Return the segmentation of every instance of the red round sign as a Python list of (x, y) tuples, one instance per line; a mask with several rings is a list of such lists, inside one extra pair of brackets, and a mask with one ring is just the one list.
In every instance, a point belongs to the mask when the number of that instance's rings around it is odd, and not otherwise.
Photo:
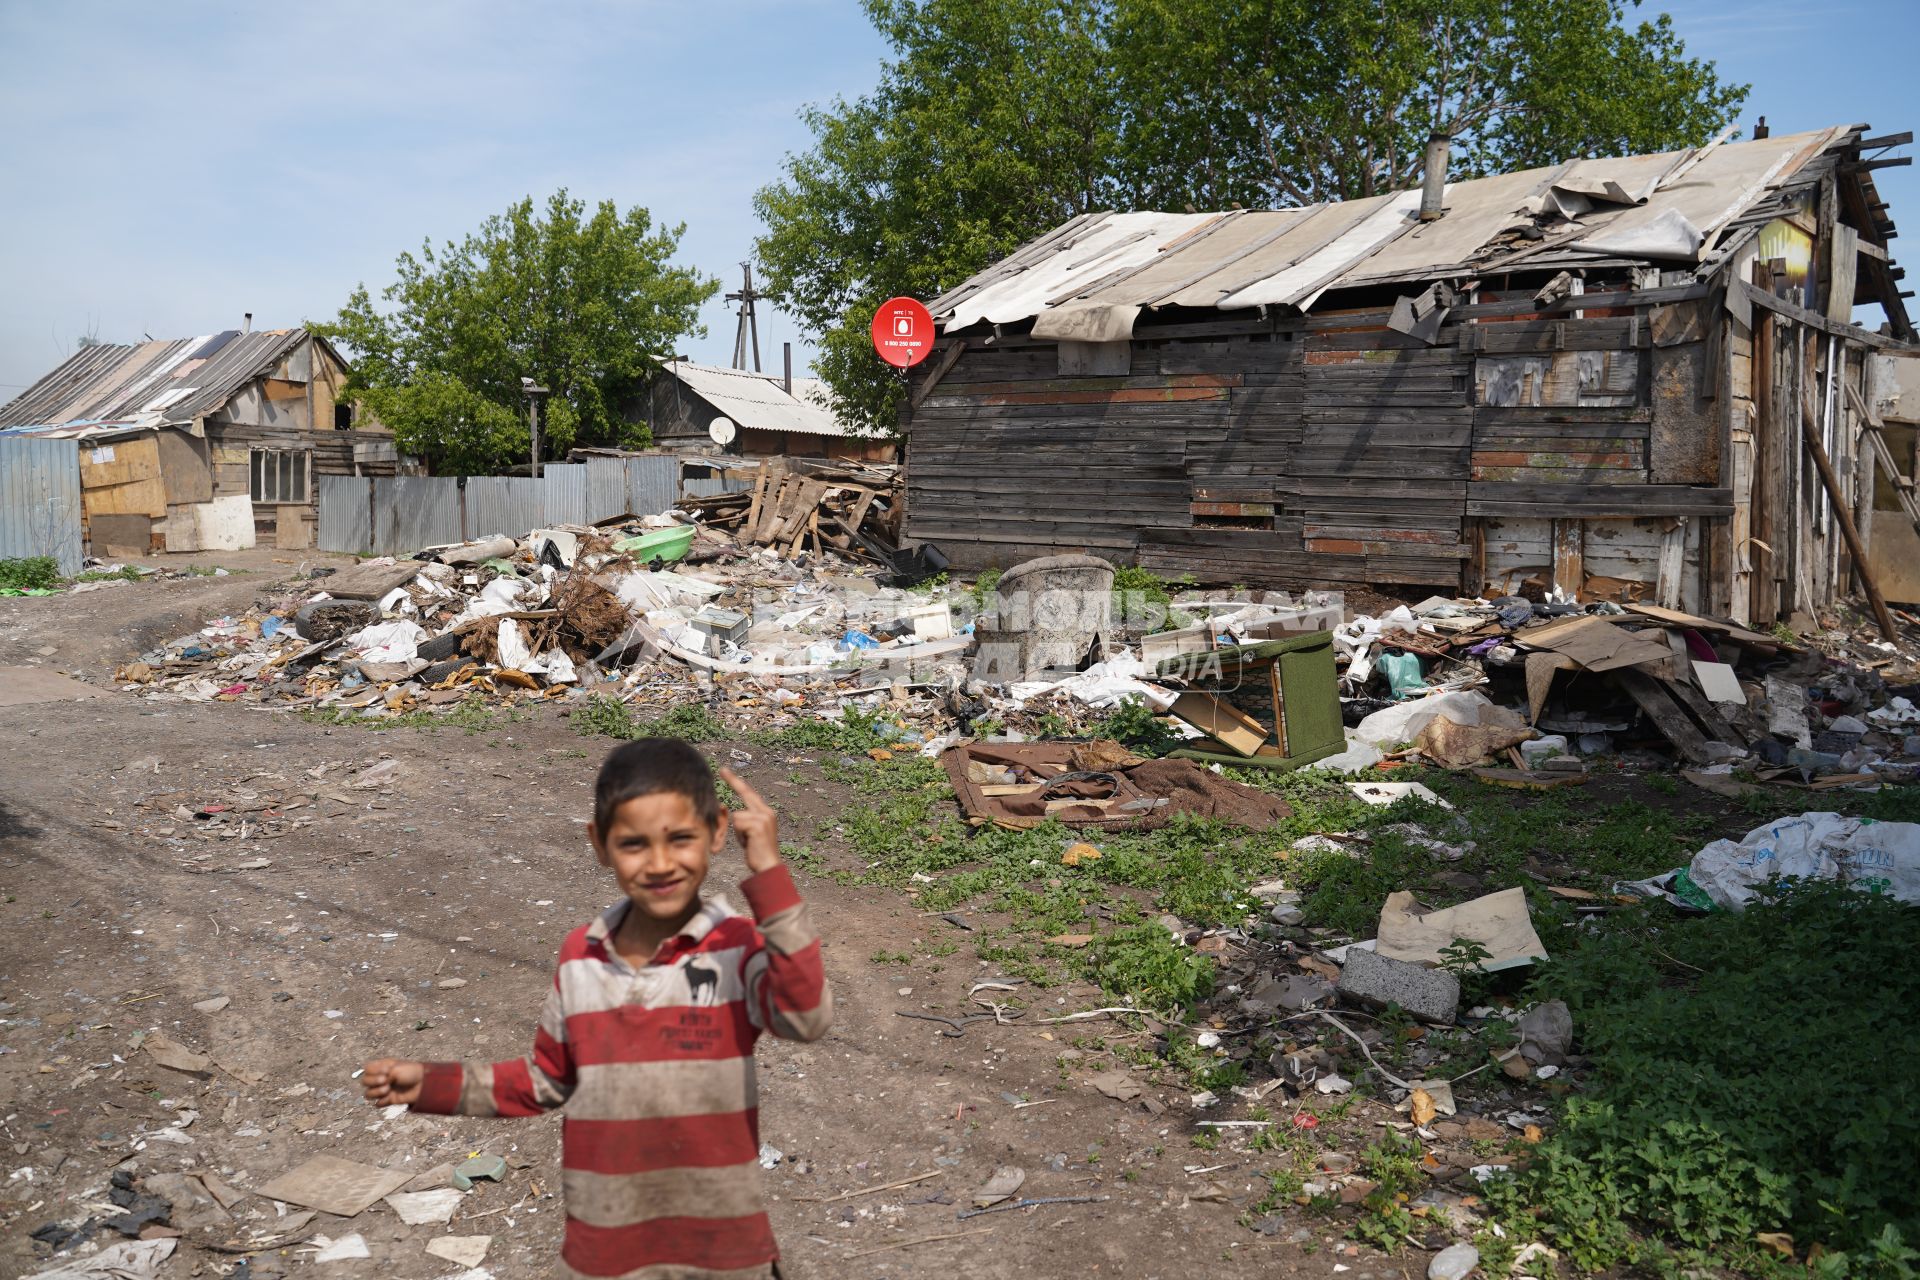
[(907, 368), (925, 359), (931, 350), (936, 336), (933, 318), (925, 306), (911, 297), (895, 297), (881, 304), (871, 324), (871, 336), (876, 351), (883, 360), (896, 367)]

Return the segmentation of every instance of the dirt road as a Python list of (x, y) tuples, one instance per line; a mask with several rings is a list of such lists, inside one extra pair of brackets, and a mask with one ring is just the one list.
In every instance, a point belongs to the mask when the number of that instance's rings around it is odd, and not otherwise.
[[(0, 1276), (31, 1274), (49, 1264), (29, 1233), (102, 1204), (113, 1169), (207, 1171), (245, 1191), (321, 1153), (419, 1172), (483, 1149), (509, 1157), (505, 1185), (479, 1184), (447, 1227), (406, 1226), (382, 1204), (348, 1220), (321, 1215), (307, 1230), (331, 1237), (362, 1233), (370, 1259), (317, 1265), (299, 1244), (255, 1255), (245, 1276), (438, 1277), (458, 1269), (423, 1250), (437, 1234), (494, 1236), (485, 1264), (497, 1277), (545, 1276), (559, 1239), (558, 1120), (499, 1122), (379, 1113), (361, 1102), (351, 1074), (368, 1055), (507, 1058), (524, 1051), (559, 939), (611, 899), (582, 836), (593, 770), (607, 740), (579, 738), (555, 708), (478, 732), (333, 728), (237, 704), (162, 703), (113, 691), (83, 700), (0, 705), (0, 1072), (8, 1178), (0, 1176)], [(971, 1024), (958, 1039), (896, 1011), (961, 1010), (971, 982), (994, 975), (958, 930), (891, 891), (800, 875), (823, 931), (839, 1015), (831, 1035), (815, 1045), (768, 1044), (761, 1056), (763, 1138), (785, 1158), (766, 1175), (774, 1223), (793, 1276), (1260, 1276), (1348, 1271), (1352, 1280), (1410, 1273), (1416, 1262), (1349, 1253), (1327, 1220), (1303, 1218), (1266, 1237), (1236, 1223), (1265, 1185), (1228, 1153), (1193, 1150), (1185, 1099), (1149, 1089), (1166, 1113), (1107, 1099), (1061, 1068), (1076, 1031), (1032, 1025), (1038, 1015), (1088, 1006), (1090, 988), (1050, 989), (1024, 1025)], [(114, 664), (253, 598), (275, 569), (244, 576), (119, 586), (78, 596), (0, 600), (0, 666), (55, 668), (104, 687)], [(798, 753), (719, 746), (799, 831), (811, 834), (848, 796)], [(205, 1247), (274, 1222), (274, 1204), (250, 1195), (185, 1239), (162, 1276), (233, 1274), (240, 1256)], [(1099, 1196), (1101, 1200), (957, 1220), (996, 1165), (1026, 1169), (1025, 1196)], [(211, 1056), (210, 1075), (160, 1067), (147, 1046), (158, 1035)], [(876, 953), (921, 955), (936, 936), (959, 944), (945, 959), (874, 963)], [(1229, 1201), (1189, 1199), (1202, 1159)], [(929, 1174), (900, 1189), (845, 1198), (846, 1193)], [(714, 877), (728, 891), (742, 868), (729, 859)], [(843, 855), (830, 837), (814, 843), (829, 865)]]

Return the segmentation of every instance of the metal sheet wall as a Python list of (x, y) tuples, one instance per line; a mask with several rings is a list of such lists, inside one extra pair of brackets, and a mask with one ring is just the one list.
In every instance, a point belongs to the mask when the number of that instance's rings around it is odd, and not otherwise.
[(319, 514), (316, 546), (322, 550), (357, 552), (370, 549), (373, 541), (369, 500), (371, 482), (362, 476), (317, 476)]
[(629, 493), (629, 509), (636, 514), (653, 514), (666, 510), (678, 500), (681, 469), (679, 458), (664, 455), (625, 459)]
[[(610, 459), (592, 459), (585, 463), (588, 509), (596, 514), (592, 518), (596, 521), (627, 513), (627, 471), (626, 460), (614, 458)], [(634, 514), (643, 513), (635, 508)]]
[[(545, 489), (545, 507), (542, 524), (585, 524), (600, 516), (589, 514), (586, 465), (546, 465), (541, 479)], [(608, 512), (602, 514), (617, 515), (621, 512)], [(513, 532), (526, 532), (525, 528)]]
[(414, 477), (394, 477), (374, 480), (374, 548), (382, 554), (406, 553), (423, 547), (463, 542), (461, 498), (457, 483), (450, 478)]
[(83, 564), (82, 511), (77, 442), (69, 440), (0, 439), (0, 558), (53, 557), (63, 574), (78, 573)]
[[(585, 464), (549, 465), (539, 480), (511, 477), (472, 477), (465, 481), (464, 502), (457, 477), (319, 477), (319, 548), (337, 551), (406, 554), (424, 547), (500, 534), (518, 536), (545, 525), (586, 524), (627, 514), (652, 514), (671, 508), (680, 496), (681, 459), (665, 455), (620, 459), (595, 459)], [(747, 489), (746, 482), (713, 478), (686, 482), (687, 493), (702, 496)]]
[(536, 480), (504, 477), (475, 477), (467, 481), (467, 537), (474, 538), (496, 535), (519, 536), (545, 523), (542, 482)]

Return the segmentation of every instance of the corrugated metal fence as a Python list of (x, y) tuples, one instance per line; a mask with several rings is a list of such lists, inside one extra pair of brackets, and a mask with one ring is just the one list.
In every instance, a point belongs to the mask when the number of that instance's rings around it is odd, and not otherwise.
[[(681, 495), (682, 458), (662, 455), (629, 458), (593, 459), (583, 464), (547, 465), (541, 478), (471, 477), (462, 482), (455, 477), (319, 477), (318, 547), (325, 550), (395, 554), (497, 534), (516, 536), (549, 524), (586, 524), (627, 514), (649, 515), (671, 508)], [(687, 481), (687, 492), (700, 496), (744, 490), (745, 482), (714, 478)]]
[(78, 573), (83, 563), (82, 505), (77, 441), (0, 437), (0, 559), (52, 556), (64, 575)]

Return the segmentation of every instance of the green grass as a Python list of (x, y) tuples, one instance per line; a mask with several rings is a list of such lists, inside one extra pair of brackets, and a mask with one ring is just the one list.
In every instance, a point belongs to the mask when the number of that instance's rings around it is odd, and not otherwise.
[(1138, 566), (1120, 566), (1115, 569), (1112, 587), (1114, 616), (1116, 620), (1145, 631), (1158, 632), (1192, 625), (1194, 619), (1172, 607), (1172, 591), (1192, 585), (1194, 581), (1189, 574), (1177, 579), (1168, 579)]
[(1810, 885), (1744, 911), (1682, 919), (1660, 903), (1610, 914), (1598, 930), (1538, 968), (1528, 994), (1568, 1002), (1582, 1049), (1598, 1061), (1598, 1080), (1563, 1109), (1562, 1122), (1507, 1200), (1579, 1268), (1598, 1269), (1674, 1254), (1717, 1258), (1725, 1266), (1751, 1265), (1756, 1232), (1788, 1231), (1803, 1249), (1816, 1241), (1867, 1266), (1889, 1227), (1904, 1241), (1920, 1240), (1920, 1205), (1912, 1194), (1912, 1154), (1920, 1149), (1920, 1022), (1911, 1013), (1920, 1003), (1920, 909), (1829, 885)]
[(74, 583), (82, 583), (117, 580), (132, 581), (140, 581), (146, 576), (133, 566), (122, 566), (113, 570), (87, 570), (74, 576), (70, 581)]
[(722, 740), (729, 736), (726, 728), (705, 704), (687, 703), (673, 708), (658, 718), (650, 720), (635, 715), (631, 707), (616, 697), (596, 694), (590, 696), (569, 712), (570, 720), (576, 732), (583, 736), (605, 736), (624, 739), (673, 737), (692, 742), (706, 742)]
[(874, 749), (899, 746), (898, 736), (902, 728), (878, 713), (866, 713), (849, 706), (838, 719), (806, 716), (781, 729), (751, 733), (747, 738), (756, 745), (772, 748), (807, 750), (825, 750), (862, 754)]
[(61, 582), (58, 566), (53, 557), (35, 557), (0, 559), (0, 588), (20, 590), (50, 590), (58, 587)]

